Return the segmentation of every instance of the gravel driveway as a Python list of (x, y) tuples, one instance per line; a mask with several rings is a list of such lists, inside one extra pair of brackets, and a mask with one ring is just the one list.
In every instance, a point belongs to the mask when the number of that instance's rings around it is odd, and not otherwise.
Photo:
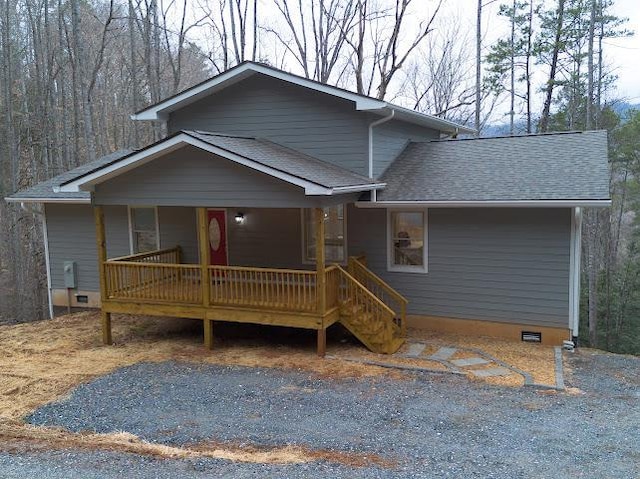
[(131, 477), (461, 477), (503, 478), (580, 477), (632, 478), (640, 476), (640, 359), (583, 352), (567, 357), (570, 373), (566, 379), (566, 385), (582, 389), (584, 393), (546, 393), (526, 388), (515, 389), (487, 386), (458, 376), (417, 374), (406, 380), (375, 379), (337, 380), (316, 379), (304, 373), (270, 369), (192, 365), (183, 363), (141, 364), (126, 368), (77, 388), (69, 399), (40, 408), (28, 419), (33, 424), (64, 427), (73, 431), (127, 431), (150, 441), (179, 446), (211, 440), (256, 446), (302, 445), (309, 448), (376, 455), (395, 464), (391, 467), (354, 468), (323, 462), (284, 466), (242, 464), (210, 459), (161, 460), (119, 453), (66, 451), (13, 454), (0, 452), (0, 477), (85, 478), (121, 477), (124, 470)]

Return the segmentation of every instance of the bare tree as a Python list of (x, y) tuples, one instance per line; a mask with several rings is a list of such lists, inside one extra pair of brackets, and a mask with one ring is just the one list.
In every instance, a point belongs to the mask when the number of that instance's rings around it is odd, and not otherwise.
[(394, 21), (391, 34), (386, 41), (386, 44), (375, 61), (379, 76), (379, 84), (377, 88), (377, 98), (382, 99), (386, 97), (389, 85), (396, 74), (402, 67), (411, 54), (423, 41), (432, 31), (433, 24), (443, 3), (443, 0), (438, 0), (434, 10), (427, 19), (420, 22), (418, 34), (403, 48), (400, 43), (400, 34), (403, 29), (403, 25), (406, 18), (409, 7), (413, 0), (396, 0), (394, 12)]
[(545, 87), (545, 97), (539, 127), (540, 132), (546, 132), (548, 129), (550, 110), (553, 97), (553, 93), (556, 82), (556, 77), (559, 57), (562, 46), (561, 40), (564, 27), (565, 0), (558, 0), (555, 19), (555, 35), (554, 40), (551, 46), (551, 58), (549, 74)]

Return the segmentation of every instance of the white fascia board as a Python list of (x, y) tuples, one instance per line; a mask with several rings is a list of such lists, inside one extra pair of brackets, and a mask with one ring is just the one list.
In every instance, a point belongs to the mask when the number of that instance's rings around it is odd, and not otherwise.
[(417, 207), (440, 207), (438, 208), (455, 207), (554, 207), (559, 208), (582, 207), (590, 207), (594, 208), (611, 206), (611, 200), (489, 200), (485, 201), (378, 201), (374, 202), (370, 201), (362, 201), (356, 202), (356, 206), (360, 208), (380, 208), (401, 207), (406, 208)]
[(373, 183), (371, 184), (367, 184), (351, 186), (334, 187), (332, 190), (335, 193), (343, 194), (346, 193), (367, 191), (383, 189), (386, 185), (386, 183)]
[(360, 95), (293, 75), (283, 71), (276, 70), (256, 64), (248, 63), (216, 76), (198, 86), (132, 115), (131, 120), (166, 120), (168, 113), (196, 101), (200, 98), (239, 81), (256, 72), (274, 78), (354, 102), (357, 110), (369, 110), (385, 108), (388, 104), (383, 101), (365, 97)]
[(397, 119), (404, 120), (412, 123), (442, 131), (453, 133), (468, 134), (476, 134), (476, 129), (461, 125), (454, 122), (406, 108), (390, 104), (388, 104), (386, 108), (395, 110)]
[(66, 192), (90, 191), (96, 185), (147, 163), (160, 156), (184, 146), (190, 145), (252, 169), (305, 189), (305, 195), (331, 195), (334, 190), (300, 178), (262, 164), (220, 148), (183, 133), (171, 138), (116, 162), (115, 163), (60, 187), (59, 191)]
[(4, 198), (7, 203), (47, 203), (70, 204), (90, 204), (91, 202), (90, 198), (61, 198), (41, 197), (39, 198)]

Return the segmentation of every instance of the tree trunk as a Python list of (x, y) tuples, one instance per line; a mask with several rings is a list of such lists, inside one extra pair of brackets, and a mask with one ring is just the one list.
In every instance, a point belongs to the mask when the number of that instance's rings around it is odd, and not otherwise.
[(481, 52), (482, 28), (482, 0), (478, 0), (477, 7), (476, 30), (476, 72), (475, 111), (475, 122), (476, 136), (479, 136), (480, 131), (481, 103), (481, 69), (482, 65)]
[(561, 42), (563, 30), (565, 4), (565, 0), (558, 0), (557, 19), (555, 38), (553, 46), (549, 77), (545, 87), (545, 98), (540, 123), (539, 130), (542, 132), (547, 132), (551, 106), (556, 79), (558, 60), (561, 46)]

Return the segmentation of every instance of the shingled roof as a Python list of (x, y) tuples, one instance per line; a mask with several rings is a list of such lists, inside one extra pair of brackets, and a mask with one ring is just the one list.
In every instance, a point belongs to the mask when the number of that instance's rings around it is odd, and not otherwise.
[(60, 192), (54, 191), (60, 186), (65, 183), (81, 176), (88, 172), (93, 171), (131, 154), (135, 150), (127, 149), (122, 149), (86, 163), (76, 168), (67, 171), (50, 179), (18, 192), (8, 197), (7, 201), (28, 201), (32, 202), (36, 201), (51, 202), (68, 200), (82, 202), (90, 202), (90, 193), (85, 191), (75, 192)]
[(325, 194), (342, 190), (363, 191), (384, 186), (380, 182), (267, 140), (251, 137), (200, 131), (182, 131), (140, 150), (122, 150), (93, 161), (8, 197), (8, 201), (76, 202), (89, 201), (90, 193), (70, 186), (85, 181), (92, 181), (104, 174), (112, 178), (114, 169), (126, 164), (126, 169), (131, 169), (138, 161), (143, 162), (147, 153), (151, 155), (161, 155), (163, 146), (167, 144), (167, 151), (182, 143), (204, 148), (208, 146), (214, 147), (218, 156), (224, 156), (235, 161), (247, 160), (251, 165), (263, 167), (263, 171), (274, 176), (282, 174), (284, 178), (294, 182), (298, 180), (304, 184), (316, 185), (323, 190)]
[(610, 200), (607, 156), (607, 131), (589, 131), (519, 136), (452, 140), (441, 140), (411, 143), (383, 174), (381, 180), (387, 184), (384, 190), (378, 192), (377, 199), (382, 202), (431, 202), (574, 200)]

